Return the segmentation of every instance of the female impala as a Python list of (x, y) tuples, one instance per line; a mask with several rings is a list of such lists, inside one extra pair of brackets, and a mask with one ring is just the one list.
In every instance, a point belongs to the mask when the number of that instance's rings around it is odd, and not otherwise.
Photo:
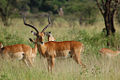
[(55, 39), (52, 34), (51, 32), (47, 32), (44, 34), (48, 37), (48, 41), (55, 41)]
[(23, 60), (28, 67), (31, 65), (32, 67), (33, 65), (33, 61), (32, 61), (34, 58), (37, 52), (36, 49), (37, 51), (36, 45), (35, 48), (31, 48), (30, 46), (23, 44), (14, 44), (16, 45), (3, 46), (5, 47), (1, 48), (0, 53), (3, 58), (9, 58), (14, 59)]
[(110, 49), (106, 48), (102, 48), (99, 52), (103, 55), (105, 55), (109, 57), (113, 57), (119, 55), (120, 53), (120, 51), (114, 51)]
[(36, 34), (34, 31), (33, 33), (37, 38), (36, 37), (36, 42), (32, 41), (35, 43), (37, 43), (38, 49), (40, 54), (46, 58), (47, 58), (48, 64), (48, 72), (50, 69), (52, 73), (52, 69), (54, 66), (55, 62), (55, 58), (58, 57), (69, 57), (73, 58), (76, 62), (84, 67), (85, 67), (84, 63), (83, 65), (80, 58), (80, 54), (82, 53), (83, 49), (83, 44), (81, 42), (75, 41), (63, 41), (59, 42), (53, 41), (49, 41), (45, 43), (43, 41), (45, 34), (45, 32), (44, 32), (46, 28), (50, 25), (50, 19), (48, 16), (48, 20), (49, 24), (40, 32), (33, 26), (29, 24), (28, 25), (25, 21), (25, 19), (23, 16), (23, 20), (25, 25), (33, 28), (34, 30), (35, 28)]
[(5, 46), (3, 48), (2, 47), (0, 52), (2, 57), (5, 58), (10, 58), (14, 59), (14, 58), (19, 60), (23, 60), (26, 64), (28, 66), (29, 66), (28, 63), (28, 61), (31, 65), (32, 63), (30, 57), (30, 56), (32, 53), (32, 48), (30, 46), (23, 44), (17, 44), (13, 45)]

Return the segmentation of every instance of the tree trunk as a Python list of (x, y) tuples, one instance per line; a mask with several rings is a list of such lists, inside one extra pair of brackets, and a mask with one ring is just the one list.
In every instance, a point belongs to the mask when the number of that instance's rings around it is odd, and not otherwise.
[(5, 12), (1, 7), (0, 9), (0, 13), (2, 21), (4, 25), (5, 26), (9, 26), (9, 22), (8, 21), (9, 17), (7, 13), (7, 10), (5, 8)]
[(8, 19), (6, 15), (2, 15), (1, 17), (2, 19), (3, 24), (4, 22), (4, 26), (9, 26), (9, 24)]
[(105, 14), (104, 17), (105, 25), (107, 33), (106, 35), (109, 39), (108, 43), (107, 41), (107, 46), (114, 46), (114, 41), (112, 44), (110, 35), (113, 35), (113, 37), (115, 32), (114, 23), (114, 14), (113, 13), (109, 14), (111, 13), (107, 14)]
[(115, 41), (113, 40), (115, 32), (116, 31), (114, 27), (114, 16), (115, 12), (117, 9), (120, 2), (118, 1), (120, 0), (101, 0), (101, 2), (100, 4), (98, 0), (96, 0), (97, 4), (98, 7), (100, 11), (103, 16), (105, 24), (105, 28), (107, 28), (102, 31), (106, 30), (107, 34), (106, 32), (107, 39), (108, 37), (107, 45), (110, 46), (114, 46), (115, 45)]
[(113, 35), (115, 33), (114, 22), (114, 14), (112, 13), (110, 17), (111, 27), (111, 31)]
[(113, 15), (108, 14), (104, 16), (105, 25), (107, 32), (106, 36), (113, 35), (115, 32), (114, 23), (113, 19)]
[(105, 26), (107, 31), (107, 35), (105, 36), (113, 35), (115, 32), (114, 24), (113, 20), (114, 16), (114, 11), (111, 11), (111, 9), (110, 5), (111, 1), (107, 1), (105, 5), (106, 5), (105, 8), (105, 13), (103, 15), (105, 23)]

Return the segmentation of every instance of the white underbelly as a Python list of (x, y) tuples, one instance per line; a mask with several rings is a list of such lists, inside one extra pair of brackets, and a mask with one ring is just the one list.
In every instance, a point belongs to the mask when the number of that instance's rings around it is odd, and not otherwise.
[(24, 52), (19, 52), (15, 53), (12, 54), (11, 52), (12, 55), (10, 55), (11, 57), (16, 59), (19, 60), (23, 59), (24, 55)]

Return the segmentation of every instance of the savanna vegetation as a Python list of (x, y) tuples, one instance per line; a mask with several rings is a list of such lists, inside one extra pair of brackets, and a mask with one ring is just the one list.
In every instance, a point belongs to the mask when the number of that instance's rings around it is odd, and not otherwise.
[[(114, 50), (115, 50), (119, 49), (120, 43), (120, 26), (119, 21), (120, 23), (119, 17), (120, 13), (119, 8), (117, 11), (114, 17), (114, 24), (116, 31), (115, 36), (111, 35), (110, 37), (106, 37), (107, 32), (102, 30), (105, 28), (104, 20), (100, 13), (99, 14), (99, 10), (97, 7), (95, 0), (41, 0), (0, 0), (0, 13), (2, 10), (6, 17), (1, 18), (3, 17), (1, 13), (0, 26), (0, 42), (2, 42), (4, 46), (8, 45), (19, 44), (26, 44), (32, 46), (30, 47), (34, 47), (34, 43), (33, 45), (29, 40), (29, 38), (36, 38), (31, 34), (30, 30), (34, 30), (28, 27), (26, 27), (23, 23), (22, 17), (18, 14), (25, 11), (26, 11), (27, 15), (26, 16), (27, 23), (28, 22), (36, 26), (40, 32), (44, 27), (44, 26), (48, 24), (46, 16), (40, 16), (42, 15), (46, 15), (46, 12), (47, 13), (51, 14), (52, 24), (52, 26), (48, 27), (46, 31), (51, 31), (57, 42), (58, 41), (68, 41), (72, 40), (79, 41), (83, 43), (85, 47), (84, 53), (82, 53), (81, 57), (82, 61), (86, 66), (86, 68), (83, 68), (70, 58), (66, 59), (62, 59), (58, 58), (55, 62), (55, 66), (52, 74), (47, 71), (47, 63), (46, 59), (42, 57), (40, 60), (39, 53), (35, 59), (35, 62), (33, 67), (29, 68), (21, 61), (16, 60), (10, 61), (12, 60), (4, 60), (0, 57), (0, 80), (119, 80), (120, 78), (120, 69), (119, 71), (120, 63), (120, 57), (119, 55), (113, 58), (104, 57), (99, 54), (99, 50), (102, 48), (110, 48)], [(58, 15), (60, 7), (62, 7), (64, 11), (64, 16), (62, 16)], [(109, 47), (108, 44), (107, 46), (108, 40), (111, 45)], [(45, 41), (47, 41), (46, 39), (45, 37)], [(8, 26), (9, 24), (9, 27), (5, 27)]]

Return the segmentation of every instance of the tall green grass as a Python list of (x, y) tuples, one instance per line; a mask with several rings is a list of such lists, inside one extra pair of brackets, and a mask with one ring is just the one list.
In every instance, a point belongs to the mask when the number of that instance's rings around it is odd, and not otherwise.
[[(67, 40), (68, 41), (72, 40), (79, 41), (83, 43), (85, 47), (85, 50), (83, 54), (81, 54), (81, 58), (83, 62), (86, 66), (86, 68), (83, 68), (79, 65), (72, 59), (56, 59), (55, 62), (55, 66), (52, 74), (47, 71), (47, 61), (43, 57), (40, 59), (38, 54), (35, 60), (34, 67), (31, 67), (30, 69), (21, 61), (13, 60), (15, 61), (8, 60), (4, 60), (0, 59), (0, 80), (119, 80), (120, 78), (120, 69), (119, 71), (120, 65), (120, 56), (110, 59), (106, 57), (102, 57), (99, 53), (99, 49), (106, 47), (107, 47), (106, 41), (110, 41), (112, 45), (113, 43), (116, 44), (108, 48), (110, 48), (116, 50), (117, 50), (117, 48), (120, 44), (120, 35), (119, 37), (120, 31), (118, 25), (116, 25), (116, 27), (117, 31), (115, 36), (110, 38), (106, 38), (105, 35), (106, 34), (102, 32), (102, 29), (104, 25), (102, 22), (97, 23), (93, 25), (79, 25), (78, 22), (70, 22), (70, 23), (61, 19), (56, 19), (58, 20), (55, 20), (52, 27), (47, 27), (49, 28), (45, 31), (52, 31), (53, 35), (56, 39), (56, 41), (63, 41)], [(12, 21), (12, 25), (9, 27), (4, 27), (1, 23), (0, 30), (0, 40), (3, 44), (4, 46), (8, 45), (19, 44), (26, 44), (32, 46), (30, 47), (34, 47), (34, 44), (30, 43), (29, 38), (36, 38), (29, 32), (34, 29), (24, 26), (22, 19), (15, 19)], [(44, 21), (46, 22), (42, 25), (38, 22), (40, 21), (32, 20), (34, 21), (33, 24), (37, 27), (40, 32), (46, 24), (47, 26), (47, 20)]]

